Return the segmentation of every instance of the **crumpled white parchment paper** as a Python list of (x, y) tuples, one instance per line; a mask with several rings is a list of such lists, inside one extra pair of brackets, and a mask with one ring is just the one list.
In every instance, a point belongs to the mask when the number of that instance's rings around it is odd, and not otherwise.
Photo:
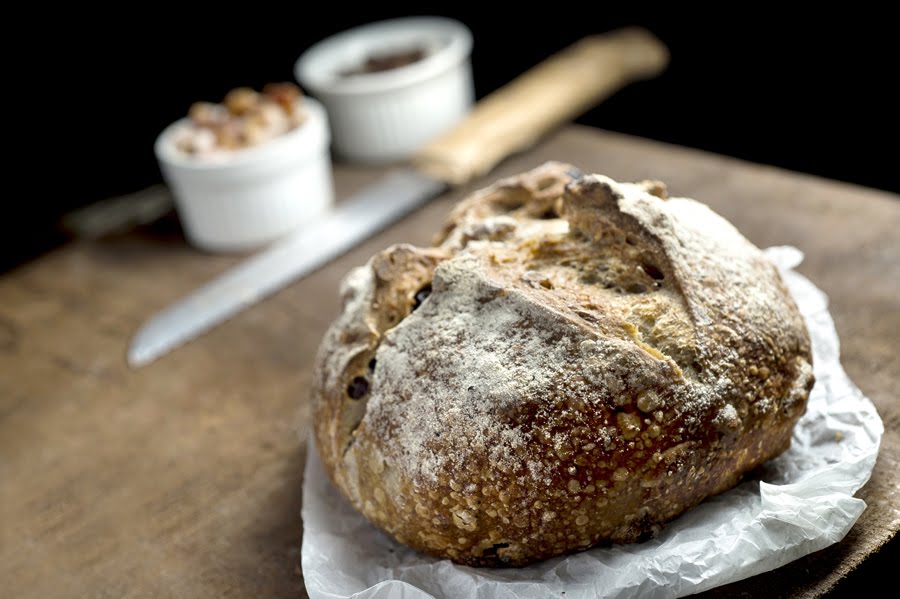
[(313, 598), (419, 599), (424, 598), (512, 598), (677, 597), (692, 594), (776, 568), (841, 540), (867, 506), (852, 495), (870, 479), (884, 428), (874, 406), (847, 377), (839, 361), (839, 341), (827, 307), (827, 296), (801, 275), (791, 270), (802, 262), (802, 252), (789, 246), (767, 249), (767, 255), (778, 266), (807, 323), (812, 340), (816, 381), (806, 412), (795, 429), (791, 448), (765, 467), (764, 481), (750, 480), (725, 493), (710, 499), (669, 524), (658, 538), (643, 543), (595, 549), (534, 564), (525, 568), (483, 569), (468, 567), (422, 555), (393, 541), (357, 514), (330, 484), (310, 439), (304, 482), (302, 568), (308, 593)]

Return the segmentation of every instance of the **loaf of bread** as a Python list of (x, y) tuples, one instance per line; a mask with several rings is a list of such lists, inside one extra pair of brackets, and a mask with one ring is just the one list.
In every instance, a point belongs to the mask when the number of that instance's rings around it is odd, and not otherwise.
[(750, 470), (788, 448), (793, 426), (803, 412), (813, 383), (810, 343), (802, 318), (773, 265), (729, 223), (702, 204), (688, 199), (668, 198), (661, 182), (622, 184), (600, 175), (583, 175), (569, 165), (549, 163), (530, 172), (502, 181), (460, 202), (432, 248), (395, 244), (349, 274), (341, 287), (342, 310), (321, 344), (314, 384), (316, 446), (335, 486), (365, 517), (399, 541), (429, 554), (476, 566), (520, 565), (601, 544), (637, 542), (651, 537), (666, 523), (710, 496), (731, 488)]

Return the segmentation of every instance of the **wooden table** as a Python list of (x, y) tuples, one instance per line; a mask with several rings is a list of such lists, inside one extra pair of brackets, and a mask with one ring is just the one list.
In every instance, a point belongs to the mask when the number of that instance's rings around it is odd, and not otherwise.
[[(381, 248), (398, 241), (425, 244), (464, 189), (440, 199), (316, 273), (142, 370), (130, 370), (123, 360), (128, 339), (148, 316), (235, 263), (238, 258), (204, 255), (188, 247), (176, 232), (159, 225), (99, 240), (73, 243), (0, 278), (0, 597), (280, 597), (305, 595), (299, 563), (301, 486), (310, 411), (307, 398), (313, 356), (325, 328), (337, 312), (336, 290), (342, 274)], [(536, 149), (506, 162), (493, 176), (512, 174), (553, 158), (622, 180), (657, 178), (668, 182), (673, 195), (688, 195), (709, 203), (758, 245), (793, 244), (807, 253), (800, 270), (829, 294), (848, 374), (878, 406), (887, 429), (873, 478), (858, 494), (870, 505), (843, 542), (778, 570), (709, 593), (721, 597), (744, 593), (804, 597), (825, 594), (891, 539), (900, 527), (900, 200), (892, 195), (597, 130), (573, 127), (558, 132)], [(379, 177), (381, 170), (337, 168), (337, 188), (341, 198)]]

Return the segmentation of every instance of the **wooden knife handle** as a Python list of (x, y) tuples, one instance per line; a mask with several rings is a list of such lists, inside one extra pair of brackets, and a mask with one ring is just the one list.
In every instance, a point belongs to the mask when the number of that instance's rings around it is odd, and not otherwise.
[(541, 63), (505, 86), (485, 97), (464, 120), (448, 132), (429, 143), (414, 156), (413, 163), (421, 170), (450, 184), (460, 185), (488, 172), (503, 159), (534, 144), (541, 136), (555, 127), (576, 117), (631, 82), (652, 77), (662, 72), (668, 62), (668, 51), (664, 44), (649, 32), (639, 28), (628, 28), (585, 38)]

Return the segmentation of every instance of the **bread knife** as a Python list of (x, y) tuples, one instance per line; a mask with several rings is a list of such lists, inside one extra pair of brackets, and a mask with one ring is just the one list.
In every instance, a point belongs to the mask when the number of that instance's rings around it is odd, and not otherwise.
[(133, 368), (143, 366), (295, 281), (302, 278), (413, 211), (452, 186), (461, 185), (489, 172), (501, 160), (534, 144), (543, 134), (580, 114), (633, 81), (650, 78), (660, 73), (668, 63), (668, 50), (656, 37), (641, 28), (629, 28), (583, 38), (481, 100), (463, 121), (418, 151), (408, 166), (392, 171), (375, 184), (340, 202), (336, 208), (312, 225), (287, 236), (161, 311), (143, 325), (132, 340), (126, 359)]

